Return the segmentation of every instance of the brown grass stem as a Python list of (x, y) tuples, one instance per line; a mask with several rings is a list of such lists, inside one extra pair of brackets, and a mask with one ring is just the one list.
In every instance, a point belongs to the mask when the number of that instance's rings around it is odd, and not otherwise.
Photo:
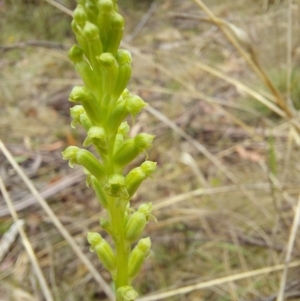
[(21, 224), (17, 223), (19, 220), (17, 213), (14, 208), (12, 201), (7, 191), (3, 182), (2, 178), (0, 176), (0, 190), (13, 218), (13, 219), (17, 226), (22, 242), (23, 245), (27, 253), (32, 265), (34, 271), (39, 282), (44, 296), (47, 301), (54, 301), (54, 300), (51, 293), (39, 264), (29, 240)]

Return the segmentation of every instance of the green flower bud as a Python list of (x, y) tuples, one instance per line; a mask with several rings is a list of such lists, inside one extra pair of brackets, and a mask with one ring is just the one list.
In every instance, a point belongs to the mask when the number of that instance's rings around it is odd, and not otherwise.
[(99, 83), (101, 80), (101, 65), (98, 60), (97, 57), (101, 55), (103, 51), (102, 46), (99, 35), (99, 30), (97, 26), (90, 22), (86, 22), (85, 26), (84, 27), (83, 34), (87, 41), (87, 43), (89, 54), (89, 58), (90, 62)]
[(124, 166), (128, 164), (132, 161), (141, 153), (145, 151), (152, 145), (152, 142), (154, 138), (154, 136), (146, 133), (140, 133), (142, 134), (138, 134), (135, 138), (129, 139), (123, 143), (123, 144), (119, 150), (115, 153), (114, 157), (114, 161), (116, 165), (120, 166)]
[(85, 140), (83, 144), (83, 146), (90, 146), (88, 145), (93, 144), (97, 147), (98, 147), (102, 149), (106, 149), (107, 148), (106, 135), (104, 128), (95, 126), (92, 126), (89, 130), (87, 134), (87, 138)]
[(100, 112), (97, 101), (93, 94), (85, 87), (79, 86), (75, 86), (72, 90), (69, 99), (72, 102), (81, 102), (87, 115), (92, 122), (93, 123), (97, 125), (100, 123), (101, 115), (100, 117)]
[(102, 237), (99, 233), (91, 232), (89, 232), (87, 237), (88, 241), (91, 245), (90, 249), (92, 252), (96, 252), (97, 255), (101, 262), (108, 271), (113, 272), (116, 268), (116, 257), (111, 247), (108, 242), (104, 239)]
[(117, 300), (132, 301), (136, 300), (137, 296), (138, 298), (138, 293), (132, 288), (134, 287), (128, 286), (122, 286), (117, 289)]
[(88, 19), (93, 23), (95, 23), (97, 22), (97, 18), (98, 10), (95, 1), (87, 0), (86, 0), (85, 7), (86, 11), (88, 15)]
[(142, 152), (146, 151), (146, 150), (152, 146), (152, 142), (155, 136), (145, 133), (140, 133), (142, 134), (138, 134), (134, 139), (135, 144), (139, 151)]
[(151, 245), (151, 241), (149, 237), (143, 239), (141, 239), (131, 253), (130, 252), (128, 267), (128, 277), (129, 277), (131, 281), (137, 276), (146, 258), (149, 256), (150, 252), (149, 252)]
[(111, 17), (111, 28), (107, 35), (107, 43), (105, 49), (106, 52), (109, 52), (116, 56), (121, 40), (123, 36), (124, 26), (124, 19), (121, 15), (116, 12), (114, 12)]
[(85, 168), (94, 176), (99, 180), (104, 178), (105, 173), (102, 164), (95, 158), (93, 154), (88, 151), (84, 149), (81, 149), (75, 146), (68, 146), (62, 153), (64, 161), (65, 160), (69, 160), (69, 166), (73, 168), (75, 163), (76, 164), (81, 165)]
[(145, 161), (140, 167), (137, 167), (133, 169), (127, 174), (126, 179), (126, 188), (129, 194), (130, 199), (131, 198), (137, 190), (141, 183), (156, 170), (156, 162), (149, 161)]
[[(72, 20), (71, 24), (73, 32), (75, 33), (76, 39), (82, 50), (87, 58), (89, 58), (88, 46), (87, 45), (86, 40), (82, 34), (82, 29), (78, 23), (74, 20)], [(69, 53), (69, 58), (70, 56), (70, 51)], [(72, 50), (72, 49), (74, 46), (70, 49)], [(72, 59), (71, 60), (75, 63)], [(78, 47), (77, 44), (76, 47)]]
[(120, 198), (125, 199), (129, 198), (128, 197), (128, 193), (125, 186), (125, 177), (119, 174), (114, 174), (110, 176), (109, 176), (107, 180), (107, 182), (105, 186), (105, 189), (109, 195)]
[(131, 243), (135, 242), (141, 235), (144, 230), (147, 223), (146, 215), (144, 213), (137, 211), (131, 215), (126, 225), (125, 230), (125, 239)]
[[(78, 72), (82, 79), (86, 87), (91, 91), (95, 93), (98, 91), (98, 84), (97, 79), (94, 73), (94, 72), (87, 61), (83, 59), (83, 51), (78, 46), (74, 45), (70, 50), (68, 54), (69, 54), (69, 57), (73, 62), (75, 66), (76, 71)], [(89, 58), (89, 54), (88, 49), (84, 51), (86, 56)]]
[(95, 192), (97, 198), (102, 207), (106, 209), (108, 208), (108, 204), (106, 195), (101, 184), (100, 183), (97, 179), (97, 178), (91, 175), (90, 178), (90, 183)]
[(111, 95), (117, 79), (118, 73), (118, 64), (114, 56), (110, 53), (102, 53), (100, 57), (99, 56), (99, 61), (101, 65), (102, 77), (102, 90), (106, 93), (110, 95)]
[(85, 11), (83, 6), (80, 4), (78, 4), (73, 13), (73, 17), (77, 24), (81, 27), (83, 27), (87, 19), (87, 15)]
[(132, 73), (131, 63), (132, 61), (131, 55), (129, 51), (123, 49), (119, 49), (117, 53), (116, 59), (118, 63), (119, 67), (118, 77), (114, 88), (114, 95), (115, 97), (119, 97), (126, 87), (128, 83)]
[(147, 104), (147, 103), (142, 100), (143, 99), (136, 95), (130, 95), (126, 100), (126, 107), (129, 113), (134, 116), (138, 114)]
[(114, 236), (113, 231), (112, 231), (110, 222), (106, 219), (101, 217), (100, 220), (100, 225), (109, 235)]
[(97, 24), (100, 31), (100, 36), (104, 51), (105, 51), (107, 42), (108, 34), (108, 33), (110, 29), (111, 22), (111, 18), (114, 8), (114, 2), (111, 0), (99, 0), (98, 3), (98, 8), (99, 12), (97, 20)]
[(68, 55), (70, 59), (73, 63), (77, 63), (83, 60), (83, 52), (81, 48), (76, 45), (73, 45), (70, 49), (68, 53)]

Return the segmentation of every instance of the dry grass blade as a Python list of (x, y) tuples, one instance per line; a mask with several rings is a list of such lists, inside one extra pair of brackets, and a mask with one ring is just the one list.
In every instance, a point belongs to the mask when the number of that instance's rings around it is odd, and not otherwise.
[(235, 176), (217, 159), (200, 143), (194, 139), (184, 131), (180, 128), (173, 122), (160, 112), (158, 111), (154, 108), (149, 105), (146, 108), (147, 111), (167, 125), (172, 129), (178, 134), (185, 139), (199, 151), (207, 158), (231, 180), (235, 183), (236, 179)]
[(292, 117), (293, 115), (290, 110), (286, 102), (278, 90), (273, 84), (258, 62), (258, 61), (254, 52), (255, 51), (251, 51), (248, 55), (248, 52), (243, 49), (238, 41), (235, 36), (237, 36), (232, 34), (232, 30), (228, 30), (228, 27), (224, 21), (216, 17), (210, 9), (200, 0), (193, 0), (211, 19), (220, 29), (233, 46), (234, 46), (248, 64), (262, 80), (269, 89), (276, 99), (276, 103), (281, 109), (285, 111), (285, 112), (288, 117)]
[(232, 78), (215, 69), (212, 67), (196, 61), (195, 65), (201, 69), (207, 72), (228, 82), (233, 85), (240, 90), (245, 92), (249, 95), (253, 97), (260, 102), (277, 114), (282, 117), (286, 117), (286, 113), (281, 109), (275, 105), (260, 93), (250, 88), (239, 81)]
[(44, 0), (48, 3), (57, 8), (61, 11), (71, 16), (73, 16), (73, 12), (64, 6), (57, 2), (53, 0)]
[(251, 277), (253, 277), (271, 273), (274, 272), (279, 271), (283, 269), (287, 266), (289, 268), (300, 267), (300, 260), (289, 263), (288, 265), (281, 264), (260, 269), (250, 271), (233, 275), (220, 278), (200, 283), (188, 286), (162, 293), (138, 299), (137, 301), (152, 301), (165, 299), (174, 296), (176, 296), (192, 292), (192, 291), (209, 288), (214, 286), (228, 283), (234, 281), (245, 279)]
[(37, 278), (39, 282), (44, 296), (47, 301), (52, 301), (54, 300), (51, 293), (41, 269), (38, 262), (34, 252), (25, 232), (20, 223), (17, 223), (19, 220), (18, 216), (13, 206), (13, 204), (11, 200), (5, 187), (1, 177), (0, 178), (0, 189), (7, 205), (14, 220), (17, 225), (18, 230), (22, 240), (23, 245), (28, 255), (32, 265)]
[(269, 189), (271, 184), (267, 183), (259, 183), (252, 185), (248, 186), (244, 185), (235, 185), (213, 188), (205, 188), (207, 189), (202, 188), (185, 193), (181, 194), (168, 198), (160, 200), (157, 201), (153, 207), (154, 210), (158, 210), (175, 204), (182, 201), (186, 201), (188, 199), (196, 196), (209, 195), (220, 193), (224, 193), (229, 192), (236, 191), (240, 189)]
[(297, 207), (296, 206), (294, 218), (292, 226), (290, 233), (285, 260), (285, 263), (283, 271), (281, 280), (280, 289), (277, 297), (277, 301), (282, 301), (284, 300), (284, 296), (286, 283), (287, 274), (289, 266), (289, 262), (290, 262), (294, 244), (296, 238), (297, 228), (299, 227), (300, 219), (300, 195), (299, 195)]
[[(164, 115), (149, 105), (145, 109), (149, 112), (154, 116), (163, 122), (171, 128), (178, 134), (188, 141), (189, 143), (199, 151), (207, 158), (222, 172), (234, 183), (238, 185), (239, 181), (235, 175), (230, 171), (214, 156), (200, 143), (194, 139)], [(262, 208), (255, 198), (255, 197), (251, 195), (248, 191), (245, 191), (242, 187), (241, 190), (262, 213), (270, 220), (271, 216), (268, 211), (264, 208)]]
[(24, 225), (24, 220), (17, 220), (17, 222), (13, 223), (10, 228), (2, 237), (0, 243), (0, 261), (1, 263), (3, 259), (7, 253), (8, 253), (11, 246), (16, 239), (19, 233), (18, 231), (19, 227)]
[(63, 225), (56, 216), (45, 200), (42, 198), (37, 190), (14, 159), (1, 140), (0, 141), (0, 148), (7, 159), (22, 179), (28, 188), (38, 201), (41, 206), (50, 218), (53, 223), (57, 228), (62, 235), (68, 242), (71, 247), (78, 257), (84, 264), (93, 276), (94, 278), (99, 284), (107, 296), (110, 300), (114, 300), (114, 294), (109, 286), (102, 277), (97, 271), (89, 260), (76, 243), (75, 241)]

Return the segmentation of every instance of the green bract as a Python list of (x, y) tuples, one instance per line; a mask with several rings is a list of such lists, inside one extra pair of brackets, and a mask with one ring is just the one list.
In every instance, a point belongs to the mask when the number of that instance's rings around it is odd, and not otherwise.
[[(83, 86), (75, 86), (70, 95), (70, 101), (79, 103), (70, 109), (72, 120), (71, 127), (82, 126), (86, 132), (86, 137), (83, 143), (84, 147), (92, 147), (97, 155), (90, 151), (74, 146), (68, 146), (63, 153), (63, 159), (68, 160), (71, 167), (77, 164), (84, 167), (87, 185), (93, 189), (102, 207), (107, 210), (107, 217), (100, 220), (101, 228), (112, 238), (114, 248), (98, 233), (87, 233), (91, 251), (96, 253), (103, 265), (110, 273), (115, 284), (117, 301), (136, 300), (137, 292), (132, 288), (131, 283), (138, 273), (143, 263), (148, 256), (151, 243), (150, 238), (139, 239), (147, 223), (151, 220), (157, 220), (151, 213), (152, 207), (151, 203), (140, 205), (137, 211), (130, 207), (130, 200), (144, 180), (152, 175), (156, 168), (156, 163), (151, 161), (145, 161), (140, 166), (132, 168), (125, 176), (124, 168), (140, 155), (146, 155), (147, 150), (151, 147), (154, 136), (147, 133), (140, 133), (134, 137), (130, 137), (130, 127), (126, 120), (129, 115), (134, 122), (135, 116), (147, 105), (139, 96), (132, 94), (126, 88), (132, 72), (131, 66), (132, 58), (130, 52), (124, 49), (119, 49), (124, 29), (124, 18), (118, 13), (117, 0), (78, 0), (78, 4), (74, 12), (71, 25), (78, 44), (73, 46), (69, 52), (69, 57), (74, 64), (76, 70), (83, 80)], [(138, 242), (133, 251), (131, 243)]]

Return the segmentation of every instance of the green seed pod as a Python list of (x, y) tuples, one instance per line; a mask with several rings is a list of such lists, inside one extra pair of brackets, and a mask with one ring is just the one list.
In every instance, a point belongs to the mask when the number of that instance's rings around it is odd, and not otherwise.
[(123, 120), (125, 119), (128, 113), (128, 112), (125, 106), (126, 104), (126, 100), (121, 97), (119, 99), (114, 106), (108, 118), (107, 124), (109, 124), (109, 130), (111, 133), (115, 133), (118, 129)]
[(114, 156), (114, 163), (120, 167), (125, 166), (135, 159), (139, 154), (145, 151), (152, 145), (152, 142), (154, 138), (154, 136), (146, 133), (140, 133), (134, 138), (129, 139), (123, 143), (123, 144), (120, 149), (116, 152)]
[(118, 74), (118, 64), (114, 56), (110, 53), (102, 53), (100, 57), (99, 56), (99, 61), (101, 65), (102, 77), (102, 90), (106, 93), (110, 95), (112, 95), (113, 89), (115, 86)]
[(88, 241), (91, 245), (91, 246), (90, 250), (93, 252), (97, 252), (96, 253), (101, 262), (108, 271), (113, 272), (116, 268), (116, 257), (111, 247), (108, 242), (104, 239), (103, 239), (99, 233), (91, 232), (89, 232), (87, 237)]
[(89, 130), (87, 134), (87, 138), (85, 140), (83, 144), (83, 146), (88, 146), (92, 144), (93, 144), (97, 147), (98, 147), (102, 149), (107, 149), (106, 134), (104, 128), (96, 126), (92, 126)]
[(146, 238), (142, 239), (141, 239), (131, 253), (130, 252), (128, 267), (128, 277), (129, 277), (131, 281), (137, 276), (145, 260), (149, 255), (149, 251), (151, 246), (151, 241), (149, 237)]
[(90, 178), (90, 184), (94, 190), (97, 198), (103, 208), (107, 209), (108, 208), (108, 204), (106, 195), (101, 184), (100, 183), (97, 179), (96, 177), (92, 176)]
[(99, 11), (97, 20), (97, 24), (99, 28), (101, 41), (103, 46), (104, 51), (105, 51), (107, 42), (108, 35), (109, 29), (110, 31), (111, 19), (114, 8), (114, 2), (111, 0), (99, 0), (98, 3), (98, 9)]
[[(121, 167), (125, 166), (135, 159), (139, 154), (140, 153), (137, 147), (136, 146), (133, 138), (131, 138), (122, 143), (119, 143), (118, 148), (118, 150), (115, 145), (115, 153), (113, 158), (114, 162), (117, 166)], [(122, 139), (124, 140), (123, 137), (122, 135)]]
[(146, 161), (139, 167), (137, 167), (133, 169), (127, 174), (126, 179), (126, 188), (129, 194), (130, 199), (131, 198), (137, 190), (141, 183), (156, 170), (156, 163), (151, 161)]
[(87, 20), (87, 15), (84, 9), (83, 5), (79, 4), (78, 4), (73, 13), (73, 17), (77, 24), (82, 28)]
[(69, 160), (69, 166), (72, 167), (76, 164), (81, 165), (85, 168), (94, 176), (99, 180), (103, 179), (105, 175), (104, 169), (101, 163), (95, 158), (93, 154), (88, 151), (84, 149), (81, 149), (75, 146), (68, 146), (62, 153), (64, 161), (65, 160)]
[(132, 288), (134, 287), (128, 286), (123, 286), (118, 288), (116, 293), (117, 297), (117, 300), (132, 301), (136, 300), (137, 296), (138, 298), (138, 293)]
[(125, 230), (125, 239), (131, 243), (135, 242), (141, 235), (144, 230), (147, 223), (147, 216), (145, 213), (137, 211), (131, 215), (126, 225)]
[(79, 86), (75, 86), (72, 90), (69, 99), (72, 102), (81, 102), (87, 115), (94, 125), (99, 125), (101, 118), (100, 112), (97, 101), (93, 94), (85, 87)]
[(143, 99), (136, 95), (130, 95), (126, 100), (126, 107), (129, 113), (134, 117), (148, 104), (142, 100)]
[(128, 197), (128, 193), (125, 186), (125, 177), (119, 174), (113, 174), (108, 177), (107, 182), (105, 186), (105, 189), (108, 194), (114, 197), (125, 199), (129, 198)]
[(131, 64), (132, 60), (131, 55), (129, 51), (123, 49), (119, 49), (117, 53), (116, 58), (117, 61), (119, 66), (119, 70), (117, 80), (114, 89), (114, 95), (115, 97), (119, 97), (122, 93), (126, 87), (130, 79), (132, 73), (132, 69)]
[(121, 40), (123, 36), (124, 26), (124, 19), (121, 15), (116, 12), (114, 12), (111, 17), (111, 23), (110, 30), (107, 35), (107, 42), (105, 50), (107, 52), (109, 52), (116, 56)]

